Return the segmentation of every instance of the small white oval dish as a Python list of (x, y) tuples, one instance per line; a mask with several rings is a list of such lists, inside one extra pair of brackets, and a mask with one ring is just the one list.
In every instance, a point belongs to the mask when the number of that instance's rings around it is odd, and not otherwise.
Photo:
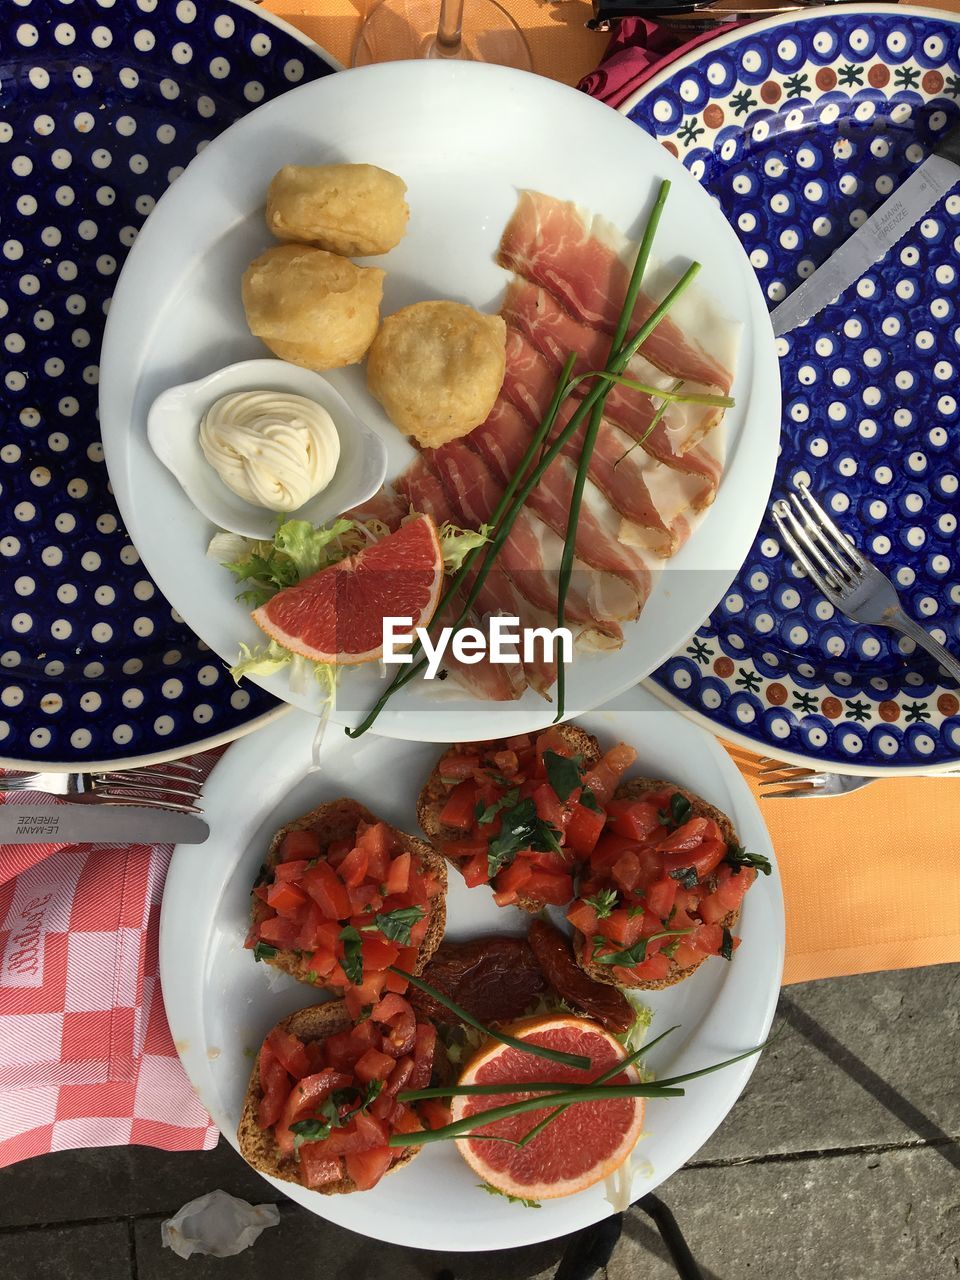
[[(279, 518), (306, 520), (318, 527), (371, 497), (382, 485), (387, 469), (387, 449), (380, 436), (358, 418), (344, 398), (320, 374), (278, 359), (252, 359), (229, 365), (203, 378), (167, 389), (155, 399), (148, 413), (147, 434), (154, 453), (175, 477), (195, 507), (221, 529), (251, 538), (271, 540)], [(221, 397), (236, 392), (265, 390), (296, 394), (315, 401), (331, 415), (339, 436), (340, 452), (334, 475), (328, 486), (295, 511), (279, 513), (247, 502), (228, 488), (204, 456), (198, 436), (203, 415)]]

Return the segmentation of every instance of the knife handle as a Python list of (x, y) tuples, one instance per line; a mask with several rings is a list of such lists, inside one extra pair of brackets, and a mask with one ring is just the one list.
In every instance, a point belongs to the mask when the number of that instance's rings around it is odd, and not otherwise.
[(933, 153), (950, 161), (960, 167), (960, 122), (957, 122), (946, 134), (942, 136), (933, 148)]

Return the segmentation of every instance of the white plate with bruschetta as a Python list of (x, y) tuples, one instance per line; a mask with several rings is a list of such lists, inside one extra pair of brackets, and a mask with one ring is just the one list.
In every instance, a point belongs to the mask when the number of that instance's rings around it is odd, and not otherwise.
[[(783, 903), (772, 847), (757, 806), (735, 766), (714, 740), (637, 689), (626, 707), (581, 716), (576, 732), (597, 745), (593, 760), (572, 757), (582, 775), (571, 791), (557, 779), (572, 765), (542, 751), (550, 785), (571, 812), (602, 798), (602, 834), (570, 837), (594, 842), (570, 895), (581, 893), (578, 903), (551, 906), (537, 918), (537, 893), (559, 900), (565, 892), (546, 889), (553, 854), (534, 855), (537, 838), (523, 837), (531, 847), (489, 865), (494, 883), (467, 887), (468, 863), (442, 838), (423, 805), (436, 800), (439, 761), (459, 758), (434, 746), (370, 737), (351, 744), (329, 733), (313, 759), (313, 718), (296, 713), (231, 747), (206, 784), (203, 807), (212, 833), (204, 849), (177, 848), (166, 883), (161, 920), (161, 975), (167, 1016), (185, 1068), (214, 1121), (235, 1147), (243, 1114), (243, 1148), (254, 1167), (280, 1173), (274, 1185), (311, 1210), (362, 1234), (413, 1247), (470, 1251), (518, 1246), (568, 1233), (612, 1213), (616, 1199), (602, 1179), (573, 1194), (542, 1198), (537, 1209), (482, 1190), (483, 1180), (451, 1141), (433, 1141), (369, 1190), (326, 1195), (301, 1184), (300, 1145), (328, 1135), (303, 1108), (285, 1113), (297, 1138), (282, 1151), (276, 1111), (263, 1130), (271, 1158), (258, 1158), (249, 1128), (256, 1123), (261, 1045), (277, 1023), (336, 994), (352, 964), (404, 964), (417, 973), (417, 946), (435, 947), (442, 873), (427, 843), (446, 857), (446, 945), (484, 937), (524, 937), (533, 921), (556, 940), (568, 908), (582, 924), (585, 898), (591, 903), (592, 971), (630, 980), (622, 965), (637, 961), (644, 988), (627, 992), (634, 1011), (650, 1010), (647, 1042), (677, 1026), (640, 1064), (658, 1082), (737, 1056), (762, 1044), (769, 1033), (779, 990), (784, 941)], [(636, 1198), (665, 1180), (700, 1148), (736, 1102), (756, 1062), (755, 1054), (684, 1086), (684, 1096), (649, 1098), (640, 1142), (621, 1170), (618, 1195)], [(371, 928), (387, 919), (423, 922), (391, 949), (389, 930), (372, 945), (333, 942), (324, 954), (330, 924), (321, 924), (307, 972), (287, 929), (298, 889), (321, 871), (357, 911), (370, 911)], [(404, 836), (389, 870), (350, 876), (358, 851), (349, 840), (309, 848), (311, 814), (343, 813), (347, 796)], [(365, 969), (347, 975), (365, 984), (351, 1005), (351, 989), (331, 1024), (335, 1030), (364, 1025), (372, 1063), (391, 1068), (387, 1021), (377, 1011), (398, 1009), (416, 993)], [(655, 891), (637, 884), (645, 815), (653, 812), (666, 873), (655, 892), (671, 894), (654, 942), (630, 952), (609, 923), (645, 925), (644, 897)], [(538, 814), (554, 800), (533, 777), (535, 744), (518, 739), (497, 763), (519, 783), (515, 756), (531, 778), (488, 807), (510, 816), (517, 791), (526, 791)], [(707, 908), (744, 862), (769, 873), (752, 876), (736, 924)], [(472, 840), (470, 807), (445, 795), (438, 808), (449, 834)], [(706, 835), (686, 861), (704, 859), (700, 881), (694, 865), (677, 867), (675, 848), (690, 829)], [(285, 1024), (307, 1044), (327, 1015), (310, 1014)], [(619, 804), (602, 776), (608, 760), (618, 775), (631, 755), (620, 743), (637, 752), (618, 785)], [(520, 886), (496, 878), (529, 856), (533, 869)], [(712, 814), (723, 819), (726, 845), (711, 857)], [(461, 756), (446, 788), (475, 785)], [(707, 939), (688, 977), (683, 945)], [(356, 917), (363, 934), (334, 925), (332, 937), (374, 938)], [(302, 1057), (304, 1046), (284, 1033), (279, 1054), (286, 1064), (290, 1044)], [(510, 819), (498, 825), (500, 854), (509, 847)], [(285, 1098), (307, 1067), (281, 1077)], [(420, 1071), (410, 1039), (405, 1079)], [(669, 956), (663, 971), (647, 967), (661, 949)], [(693, 819), (685, 797), (697, 798), (705, 818)], [(577, 1009), (576, 994), (549, 1008)], [(719, 927), (723, 923), (723, 947), (708, 942)], [(310, 1051), (313, 1071), (330, 1065)], [(327, 1190), (352, 1189), (348, 1177)], [(372, 1114), (390, 1117), (381, 1099)]]
[[(345, 161), (388, 169), (405, 184), (410, 219), (396, 248), (342, 269), (383, 274), (382, 326), (367, 361), (333, 369), (328, 378), (356, 415), (387, 442), (390, 519), (416, 510), (473, 531), (484, 523), (514, 473), (516, 457), (500, 446), (526, 438), (557, 381), (564, 350), (578, 350), (577, 371), (601, 368), (610, 350), (611, 315), (587, 322), (594, 302), (574, 296), (593, 282), (597, 253), (613, 278), (633, 256), (663, 179), (672, 184), (644, 280), (645, 297), (661, 300), (695, 259), (701, 272), (640, 350), (659, 336), (659, 348), (630, 376), (646, 378), (647, 392), (619, 385), (610, 394), (578, 510), (577, 553), (565, 604), (576, 652), (566, 678), (566, 715), (575, 716), (637, 683), (664, 661), (715, 606), (742, 562), (762, 517), (775, 462), (780, 418), (778, 367), (763, 297), (736, 237), (699, 184), (656, 142), (599, 102), (545, 79), (482, 63), (393, 63), (350, 71), (303, 86), (258, 109), (211, 143), (160, 200), (130, 254), (111, 304), (101, 365), (101, 423), (108, 469), (129, 534), (159, 588), (196, 633), (229, 664), (287, 632), (251, 615), (251, 591), (223, 567), (240, 553), (205, 554), (215, 530), (149, 447), (146, 425), (151, 401), (172, 385), (208, 376), (223, 365), (270, 353), (257, 336), (261, 323), (243, 305), (240, 282), (297, 256), (292, 245), (277, 245), (263, 213), (279, 165), (308, 169)], [(476, 308), (506, 333), (503, 386), (488, 418), (466, 436), (417, 452), (372, 393), (391, 400), (370, 374), (372, 352), (399, 310), (434, 300)], [(377, 734), (438, 742), (524, 732), (554, 720), (554, 672), (526, 662), (509, 674), (487, 662), (444, 669), (450, 680), (415, 680), (392, 697), (374, 724)], [(579, 445), (573, 436), (522, 507), (474, 610), (479, 623), (503, 613), (532, 628), (556, 616), (556, 578)], [(330, 686), (298, 675), (272, 652), (266, 664), (245, 663), (245, 676), (294, 707), (318, 713), (325, 705)], [(376, 661), (360, 666), (341, 656), (341, 677), (331, 713), (335, 723), (357, 725), (386, 685)], [(562, 300), (545, 286), (569, 259)], [(331, 652), (315, 635), (296, 654)], [(287, 344), (274, 342), (274, 352), (309, 360)], [(539, 252), (549, 223), (553, 259)], [(674, 401), (647, 394), (654, 383)]]

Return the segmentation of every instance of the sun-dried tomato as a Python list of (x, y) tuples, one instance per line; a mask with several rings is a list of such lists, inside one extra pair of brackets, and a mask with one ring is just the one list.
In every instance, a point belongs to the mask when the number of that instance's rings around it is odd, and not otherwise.
[[(520, 1017), (531, 1008), (546, 989), (546, 980), (526, 939), (508, 936), (489, 936), (462, 942), (442, 942), (421, 976), (483, 1023), (502, 1022)], [(459, 1019), (427, 994), (412, 989), (409, 996), (420, 1020), (429, 1019), (438, 1024), (459, 1024)]]
[(530, 926), (528, 938), (533, 953), (549, 984), (567, 1004), (598, 1021), (608, 1030), (615, 1033), (621, 1033), (629, 1029), (635, 1018), (635, 1011), (620, 990), (592, 979), (576, 962), (570, 943), (561, 932), (542, 919), (535, 919)]

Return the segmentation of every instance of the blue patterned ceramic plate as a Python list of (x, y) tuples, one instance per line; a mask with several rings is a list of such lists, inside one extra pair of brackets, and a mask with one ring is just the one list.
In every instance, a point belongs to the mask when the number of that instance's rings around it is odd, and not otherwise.
[(71, 767), (171, 758), (236, 736), (284, 709), (255, 685), (239, 691), (221, 664), (184, 624), (151, 583), (123, 527), (109, 488), (97, 421), (98, 356), (105, 314), (118, 272), (139, 228), (165, 188), (209, 140), (264, 100), (337, 69), (335, 61), (292, 29), (248, 4), (214, 0), (5, 0), (0, 37), (0, 214), (0, 332), (4, 369), (0, 400), (0, 763)]
[[(692, 51), (642, 88), (621, 110), (682, 161), (719, 202), (747, 250), (772, 310), (871, 214), (960, 113), (960, 23), (946, 14), (905, 7), (846, 5), (742, 27)], [(778, 341), (783, 389), (783, 430), (774, 497), (802, 478), (897, 585), (906, 608), (947, 646), (960, 651), (960, 409), (960, 291), (960, 185), (879, 263), (811, 322)], [(945, 682), (935, 663), (887, 630), (851, 624), (794, 572), (767, 518), (734, 586), (693, 639), (653, 676), (654, 691), (724, 736), (766, 753), (860, 774), (934, 770), (960, 756), (960, 689)]]

